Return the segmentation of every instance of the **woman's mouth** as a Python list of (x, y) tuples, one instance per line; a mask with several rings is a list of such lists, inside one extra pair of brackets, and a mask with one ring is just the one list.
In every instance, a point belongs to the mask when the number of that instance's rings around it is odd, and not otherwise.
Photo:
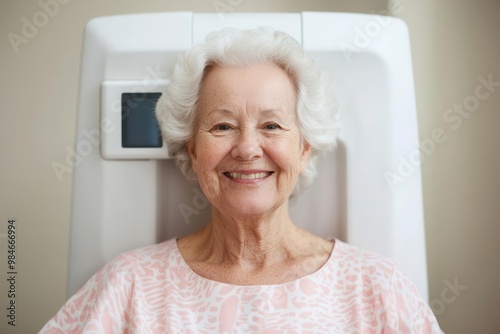
[(244, 172), (246, 173), (236, 172), (225, 172), (224, 175), (232, 179), (250, 180), (259, 179), (263, 179), (271, 175), (274, 172), (260, 172), (250, 173)]

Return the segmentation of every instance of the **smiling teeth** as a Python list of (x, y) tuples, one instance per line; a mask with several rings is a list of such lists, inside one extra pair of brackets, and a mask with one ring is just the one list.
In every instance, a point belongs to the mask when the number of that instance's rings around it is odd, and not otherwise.
[(269, 172), (256, 173), (252, 174), (244, 174), (232, 172), (230, 172), (229, 175), (231, 178), (244, 179), (260, 179), (264, 178), (270, 174)]

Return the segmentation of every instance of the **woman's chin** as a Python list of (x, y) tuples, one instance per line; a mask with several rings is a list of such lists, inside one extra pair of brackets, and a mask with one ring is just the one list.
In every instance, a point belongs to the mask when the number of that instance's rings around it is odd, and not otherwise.
[(227, 197), (225, 200), (220, 202), (220, 205), (216, 205), (221, 212), (228, 213), (235, 216), (246, 217), (255, 216), (255, 217), (267, 215), (273, 212), (282, 205), (284, 201), (278, 201), (276, 197), (270, 196), (271, 195), (268, 191), (267, 193), (258, 194), (254, 194), (251, 196), (240, 196), (236, 195)]

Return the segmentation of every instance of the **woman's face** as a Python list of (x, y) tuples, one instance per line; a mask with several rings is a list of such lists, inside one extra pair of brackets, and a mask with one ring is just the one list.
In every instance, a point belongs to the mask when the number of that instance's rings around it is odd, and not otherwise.
[(296, 113), (296, 95), (293, 83), (284, 70), (273, 64), (261, 64), (242, 67), (226, 67), (216, 66), (210, 70), (204, 79), (199, 98), (198, 121), (193, 138), (187, 143), (193, 169), (197, 173), (200, 185), (212, 205), (220, 211), (238, 215), (261, 215), (272, 211), (287, 201), (296, 183), (299, 173), (304, 170), (311, 150), (309, 145), (301, 139)]

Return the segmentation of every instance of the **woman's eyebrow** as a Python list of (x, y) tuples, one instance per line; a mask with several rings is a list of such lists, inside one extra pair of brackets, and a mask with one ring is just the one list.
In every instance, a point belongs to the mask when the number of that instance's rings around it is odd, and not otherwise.
[[(291, 122), (292, 114), (280, 108), (268, 108), (270, 109), (265, 109), (259, 112), (258, 117), (260, 120), (267, 119), (275, 119), (283, 123), (287, 123)], [(237, 118), (237, 113), (231, 109), (219, 108), (215, 108), (217, 109), (210, 110), (207, 115), (206, 118), (207, 121), (214, 121), (221, 117), (226, 118)]]
[(261, 114), (266, 115), (275, 114), (280, 115), (287, 112), (279, 108), (273, 108), (271, 109), (266, 109), (262, 111), (261, 110)]
[(279, 119), (281, 121), (288, 121), (291, 119), (292, 115), (291, 113), (287, 111), (280, 108), (272, 108), (274, 109), (269, 109), (263, 110), (260, 114), (261, 117), (275, 117)]
[[(261, 110), (260, 115), (266, 116), (270, 116), (275, 115), (280, 116), (288, 114), (286, 111), (280, 108), (273, 108), (269, 109)], [(230, 109), (226, 109), (222, 108), (222, 109), (217, 108), (212, 110), (208, 112), (207, 116), (211, 116), (218, 113), (226, 115), (233, 115), (236, 113)]]
[(228, 109), (222, 109), (216, 108), (218, 109), (214, 109), (208, 112), (207, 117), (209, 117), (219, 113), (227, 116), (231, 116), (235, 114), (234, 112)]

